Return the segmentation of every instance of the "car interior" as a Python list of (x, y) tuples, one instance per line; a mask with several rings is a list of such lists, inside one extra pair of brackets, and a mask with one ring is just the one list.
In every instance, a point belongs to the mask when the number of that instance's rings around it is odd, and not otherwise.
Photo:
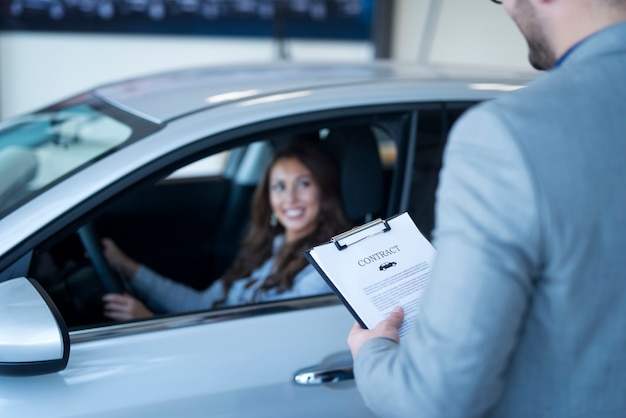
[[(233, 260), (248, 226), (253, 192), (274, 150), (287, 142), (308, 139), (318, 140), (336, 162), (339, 169), (344, 210), (355, 227), (376, 218), (384, 218), (396, 214), (399, 208), (404, 206), (428, 240), (434, 225), (435, 195), (445, 139), (452, 123), (469, 105), (462, 105), (456, 108), (421, 111), (418, 129), (412, 133), (417, 139), (405, 142), (408, 130), (406, 120), (395, 115), (396, 126), (378, 122), (376, 118), (328, 121), (255, 134), (232, 142), (234, 147), (198, 155), (192, 162), (187, 156), (177, 165), (149, 181), (129, 185), (124, 192), (101, 205), (85, 224), (47, 241), (34, 250), (28, 276), (38, 280), (54, 300), (70, 330), (112, 324), (102, 313), (101, 295), (108, 292), (132, 292), (126, 280), (111, 268), (102, 255), (101, 237), (111, 237), (126, 254), (164, 276), (199, 290), (205, 289), (221, 276)], [(408, 160), (396, 158), (401, 153), (409, 154)]]
[[(383, 149), (395, 146), (393, 141), (382, 129), (367, 125), (354, 126), (321, 127), (265, 137), (211, 157), (221, 165), (214, 174), (190, 170), (192, 164), (188, 164), (153, 182), (136, 187), (107, 204), (90, 222), (63, 237), (57, 237), (38, 247), (33, 255), (29, 275), (41, 283), (54, 300), (70, 329), (109, 323), (102, 315), (101, 295), (112, 290), (132, 292), (127, 283), (105, 262), (99, 242), (102, 237), (112, 238), (125, 253), (163, 275), (199, 290), (207, 287), (225, 271), (232, 261), (248, 226), (252, 196), (273, 151), (288, 141), (316, 138), (338, 165), (345, 212), (355, 226), (375, 218), (386, 216), (386, 202), (394, 162), (387, 157), (384, 163)], [(201, 157), (194, 165), (198, 165), (207, 159)]]

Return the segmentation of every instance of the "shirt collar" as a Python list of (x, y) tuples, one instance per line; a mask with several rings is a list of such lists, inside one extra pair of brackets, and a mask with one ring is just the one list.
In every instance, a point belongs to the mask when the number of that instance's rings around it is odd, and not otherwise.
[(285, 234), (280, 234), (276, 236), (275, 236), (273, 240), (272, 251), (272, 255), (275, 256), (284, 244), (285, 244), (286, 240)]
[(597, 34), (595, 33), (593, 34), (588, 36), (575, 44), (564, 53), (557, 61), (555, 65), (557, 68), (577, 49), (595, 35)]
[(567, 58), (571, 56), (573, 52), (577, 50), (584, 44), (588, 43), (591, 39), (599, 36), (604, 32), (608, 31), (614, 27), (618, 27), (622, 26), (626, 27), (626, 22), (620, 22), (600, 30), (584, 38), (575, 44), (566, 51), (557, 61), (555, 65), (555, 69), (561, 66)]

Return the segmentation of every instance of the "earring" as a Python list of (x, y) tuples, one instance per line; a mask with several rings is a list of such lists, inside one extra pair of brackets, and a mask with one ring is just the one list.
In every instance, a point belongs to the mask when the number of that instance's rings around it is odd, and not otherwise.
[(270, 217), (270, 226), (272, 227), (276, 227), (278, 223), (278, 221), (276, 216), (273, 212)]

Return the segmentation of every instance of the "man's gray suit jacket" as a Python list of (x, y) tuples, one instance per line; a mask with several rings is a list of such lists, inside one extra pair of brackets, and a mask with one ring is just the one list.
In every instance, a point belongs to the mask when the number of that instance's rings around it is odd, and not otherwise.
[(465, 114), (453, 129), (447, 147), (437, 197), (435, 244), (438, 252), (430, 285), (424, 295), (421, 313), (413, 333), (399, 343), (377, 338), (364, 344), (354, 361), (357, 385), (368, 405), (381, 416), (461, 417), (492, 416), (512, 418), (569, 417), (626, 417), (626, 24), (616, 25), (591, 36), (571, 51), (559, 66), (536, 79), (529, 87), (481, 105)]

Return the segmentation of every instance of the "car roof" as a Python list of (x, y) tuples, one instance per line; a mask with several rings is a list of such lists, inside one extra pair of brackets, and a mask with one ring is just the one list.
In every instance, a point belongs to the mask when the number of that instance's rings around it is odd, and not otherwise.
[(509, 85), (523, 83), (533, 76), (529, 73), (510, 71), (505, 72), (492, 70), (419, 65), (408, 63), (397, 63), (386, 61), (374, 61), (367, 63), (326, 64), (322, 63), (291, 63), (245, 64), (187, 69), (150, 75), (109, 84), (95, 89), (93, 94), (109, 104), (156, 123), (163, 123), (189, 114), (238, 101), (256, 99), (279, 94), (291, 94), (301, 91), (321, 90), (342, 86), (372, 86), (385, 83), (411, 80), (412, 84), (419, 83), (430, 89), (447, 88), (453, 84), (464, 86), (481, 82), (498, 82)]

